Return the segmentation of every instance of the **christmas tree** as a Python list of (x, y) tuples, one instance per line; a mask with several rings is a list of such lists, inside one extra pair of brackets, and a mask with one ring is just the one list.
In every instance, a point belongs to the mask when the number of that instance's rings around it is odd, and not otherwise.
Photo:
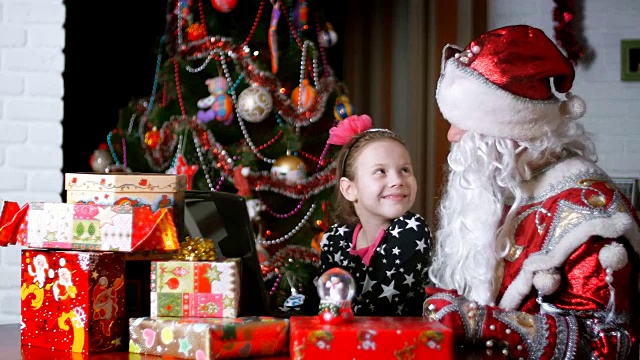
[(91, 160), (94, 171), (162, 172), (187, 174), (190, 189), (233, 192), (246, 197), (252, 219), (264, 278), (271, 295), (271, 307), (290, 313), (317, 311), (307, 301), (300, 305), (301, 295), (316, 295), (312, 279), (317, 276), (319, 242), (330, 221), (329, 214), (334, 184), (336, 149), (327, 145), (328, 131), (336, 122), (354, 113), (345, 89), (327, 62), (327, 49), (336, 44), (337, 36), (322, 7), (324, 1), (286, 0), (226, 0), (168, 0), (166, 31), (159, 40), (156, 71), (150, 97), (133, 101), (121, 111), (118, 126), (107, 135), (107, 144), (96, 151)]

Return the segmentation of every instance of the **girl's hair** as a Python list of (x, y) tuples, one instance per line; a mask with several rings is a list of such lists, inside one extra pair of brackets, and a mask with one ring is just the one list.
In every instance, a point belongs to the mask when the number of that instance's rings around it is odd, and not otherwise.
[(356, 225), (359, 221), (353, 203), (348, 200), (341, 194), (339, 182), (342, 177), (346, 177), (350, 180), (354, 180), (355, 174), (356, 161), (365, 146), (373, 142), (390, 139), (398, 142), (406, 148), (406, 144), (403, 139), (393, 132), (387, 129), (373, 128), (354, 135), (342, 148), (339, 153), (336, 164), (336, 173), (335, 202), (333, 208), (333, 215), (335, 222), (350, 225)]

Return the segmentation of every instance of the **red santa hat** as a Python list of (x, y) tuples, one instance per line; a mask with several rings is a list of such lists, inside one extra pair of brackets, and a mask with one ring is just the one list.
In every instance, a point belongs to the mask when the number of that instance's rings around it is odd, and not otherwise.
[[(492, 30), (475, 39), (464, 49), (451, 45), (444, 46), (441, 73), (436, 93), (436, 99), (443, 116), (452, 124), (462, 129), (492, 136), (517, 140), (529, 140), (545, 135), (547, 129), (553, 130), (562, 122), (582, 117), (586, 110), (584, 101), (570, 93), (575, 74), (572, 64), (546, 35), (539, 29), (524, 25), (515, 25)], [(559, 101), (551, 87), (551, 80), (556, 92), (565, 93), (567, 100)]]

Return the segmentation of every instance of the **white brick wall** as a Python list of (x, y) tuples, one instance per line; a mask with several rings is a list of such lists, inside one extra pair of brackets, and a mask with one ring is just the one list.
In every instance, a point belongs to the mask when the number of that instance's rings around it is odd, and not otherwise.
[[(582, 120), (588, 131), (594, 134), (599, 158), (598, 164), (612, 176), (640, 178), (640, 82), (621, 82), (620, 77), (620, 39), (640, 39), (640, 29), (638, 19), (640, 15), (640, 2), (636, 0), (584, 0), (584, 34), (589, 44), (595, 51), (595, 59), (589, 68), (579, 65), (572, 91), (583, 98), (587, 104), (587, 115)], [(554, 3), (549, 1), (501, 0), (490, 0), (488, 26), (492, 28), (522, 23), (540, 28), (553, 40), (553, 31), (552, 12)]]
[[(17, 201), (21, 206), (29, 201), (61, 201), (62, 182), (62, 156), (63, 80), (65, 32), (63, 26), (65, 18), (65, 7), (61, 0), (30, 1), (0, 0), (0, 196), (5, 200)], [(0, 323), (18, 323), (20, 319), (20, 247), (11, 246), (0, 250)]]

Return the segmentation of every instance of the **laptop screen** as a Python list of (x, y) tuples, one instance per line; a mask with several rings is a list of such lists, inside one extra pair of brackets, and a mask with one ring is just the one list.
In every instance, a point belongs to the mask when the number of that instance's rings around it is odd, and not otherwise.
[(238, 195), (225, 192), (215, 192), (190, 190), (185, 192), (185, 211), (184, 218), (186, 235), (192, 237), (211, 238), (216, 245), (216, 249), (226, 258), (241, 258), (241, 288), (239, 316), (251, 316), (270, 315), (269, 308), (269, 300), (263, 280), (254, 237), (245, 199)]

